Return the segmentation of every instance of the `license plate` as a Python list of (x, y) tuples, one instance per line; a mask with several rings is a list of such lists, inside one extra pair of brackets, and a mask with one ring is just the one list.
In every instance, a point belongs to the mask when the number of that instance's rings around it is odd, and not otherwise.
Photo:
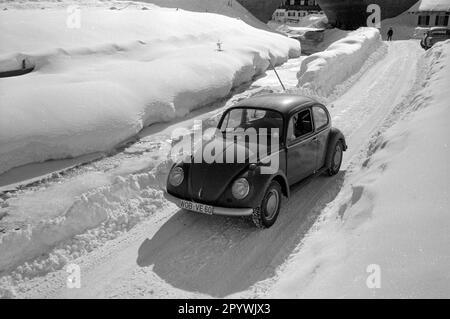
[(205, 214), (212, 215), (214, 211), (214, 207), (212, 206), (202, 204), (188, 201), (182, 200), (181, 201), (180, 206), (181, 208), (196, 212)]

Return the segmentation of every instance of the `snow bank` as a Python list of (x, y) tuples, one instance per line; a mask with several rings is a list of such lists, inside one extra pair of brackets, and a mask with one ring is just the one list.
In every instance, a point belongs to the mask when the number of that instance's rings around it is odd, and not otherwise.
[(381, 39), (379, 31), (374, 28), (362, 28), (350, 33), (344, 38), (337, 41), (332, 44), (324, 51), (313, 54), (303, 60), (299, 71), (297, 75), (298, 79), (298, 87), (303, 90), (312, 92), (317, 95), (327, 97), (332, 94), (337, 85), (344, 82), (359, 71), (367, 60), (374, 54), (380, 50), (385, 52), (386, 48)]
[[(130, 7), (125, 10), (112, 10), (101, 8), (81, 7), (81, 28), (68, 28), (66, 24), (68, 13), (61, 9), (32, 10), (28, 9), (1, 11), (0, 65), (12, 65), (24, 57), (37, 67), (35, 71), (25, 76), (0, 79), (0, 173), (14, 167), (34, 162), (78, 156), (99, 151), (107, 151), (151, 124), (184, 116), (191, 111), (228, 95), (231, 89), (251, 80), (266, 70), (270, 60), (277, 65), (300, 55), (300, 46), (298, 42), (279, 35), (254, 28), (240, 20), (210, 13), (197, 13), (181, 10), (152, 7), (148, 11)], [(217, 50), (217, 41), (222, 42), (222, 51)]]
[(141, 221), (158, 211), (162, 211), (167, 203), (159, 186), (170, 168), (169, 163), (163, 163), (146, 173), (133, 174), (126, 177), (117, 176), (112, 184), (84, 193), (76, 199), (64, 215), (42, 221), (36, 224), (29, 224), (24, 228), (14, 231), (9, 231), (0, 237), (0, 275), (8, 270), (12, 270), (0, 280), (0, 286), (9, 286), (11, 281), (18, 282), (61, 269), (67, 262), (87, 253), (107, 241), (111, 240), (128, 231)]
[[(447, 298), (450, 293), (450, 251), (450, 216), (449, 211), (450, 149), (448, 145), (450, 108), (450, 40), (436, 45), (426, 54), (419, 75), (423, 79), (417, 83), (418, 92), (406, 100), (387, 122), (397, 118), (402, 119), (372, 141), (362, 165), (354, 167), (347, 173), (346, 182), (338, 197), (327, 206), (314, 230), (305, 239), (280, 275), (270, 294), (277, 297), (336, 298)], [(380, 288), (368, 288), (378, 284)]]

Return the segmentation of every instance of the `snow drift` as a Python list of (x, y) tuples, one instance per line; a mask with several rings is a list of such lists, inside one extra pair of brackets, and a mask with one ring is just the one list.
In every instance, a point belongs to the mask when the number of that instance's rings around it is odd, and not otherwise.
[[(362, 28), (350, 33), (345, 37), (333, 43), (325, 50), (311, 55), (303, 60), (299, 71), (297, 75), (298, 79), (298, 87), (302, 89), (323, 97), (327, 97), (332, 94), (338, 84), (341, 84), (359, 71), (367, 60), (376, 53), (386, 51), (386, 48), (381, 39), (379, 31), (374, 28)], [(383, 55), (379, 53), (376, 59), (380, 58)]]
[[(306, 236), (301, 246), (291, 258), (269, 294), (277, 297), (328, 298), (447, 298), (450, 293), (450, 254), (448, 248), (450, 244), (449, 186), (450, 174), (450, 150), (448, 146), (450, 107), (450, 41), (437, 44), (425, 55), (424, 62), (419, 71), (419, 80), (416, 85), (419, 90), (402, 103), (385, 123), (395, 123), (378, 136), (374, 136), (367, 153), (362, 156), (362, 164), (352, 168), (338, 197), (327, 206), (313, 232)], [(373, 281), (375, 270), (379, 275), (379, 288), (374, 288)]]
[[(266, 70), (270, 60), (276, 65), (301, 54), (299, 42), (279, 35), (254, 28), (240, 20), (210, 13), (197, 13), (154, 6), (147, 10), (128, 8), (124, 10), (110, 10), (106, 8), (81, 8), (81, 28), (70, 28), (66, 26), (68, 12), (60, 9), (30, 10), (7, 10), (1, 12), (0, 66), (11, 66), (25, 58), (36, 67), (35, 71), (25, 76), (0, 79), (0, 173), (14, 167), (34, 162), (72, 157), (99, 151), (107, 151), (151, 124), (184, 116), (191, 111), (228, 95), (231, 89), (251, 80)], [(223, 49), (218, 51), (219, 40)]]
[[(41, 221), (36, 224), (29, 224), (22, 229), (7, 232), (0, 237), (0, 276), (14, 266), (20, 265), (6, 277), (2, 281), (14, 280), (18, 281), (60, 269), (69, 261), (91, 251), (106, 241), (113, 239), (124, 233), (149, 216), (163, 209), (166, 204), (162, 192), (159, 188), (159, 174), (165, 174), (160, 172), (164, 164), (146, 173), (133, 174), (126, 178), (118, 176), (111, 185), (104, 186), (83, 194), (76, 199), (64, 215)], [(0, 279), (0, 289), (3, 284)], [(44, 254), (50, 250), (49, 254)]]

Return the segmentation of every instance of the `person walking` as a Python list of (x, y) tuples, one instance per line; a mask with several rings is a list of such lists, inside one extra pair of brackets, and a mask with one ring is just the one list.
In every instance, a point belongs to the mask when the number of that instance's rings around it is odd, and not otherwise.
[(387, 41), (392, 41), (393, 34), (393, 30), (392, 27), (390, 27), (387, 33)]

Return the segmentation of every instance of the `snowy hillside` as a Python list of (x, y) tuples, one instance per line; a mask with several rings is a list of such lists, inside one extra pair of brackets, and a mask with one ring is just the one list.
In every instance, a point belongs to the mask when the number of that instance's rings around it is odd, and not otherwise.
[[(18, 77), (0, 79), (0, 173), (16, 166), (45, 160), (72, 157), (99, 151), (108, 151), (150, 124), (184, 116), (193, 110), (227, 96), (231, 89), (251, 80), (266, 70), (270, 60), (276, 65), (300, 54), (300, 43), (280, 35), (251, 27), (241, 20), (211, 13), (200, 13), (146, 5), (147, 10), (142, 10), (142, 5), (133, 5), (121, 10), (111, 10), (109, 6), (81, 6), (79, 27), (71, 27), (67, 19), (70, 14), (62, 7), (39, 9), (27, 9), (23, 4), (21, 8), (0, 11), (0, 43), (0, 67), (19, 67), (25, 58), (28, 65), (35, 65), (35, 70), (30, 74)], [(218, 41), (222, 47), (218, 51)]]
[(140, 0), (140, 1), (157, 5), (163, 7), (178, 8), (191, 11), (216, 13), (227, 16), (240, 19), (252, 26), (263, 29), (269, 30), (266, 24), (256, 18), (236, 0), (187, 0)]
[(156, 6), (169, 8), (180, 9), (197, 12), (206, 12), (219, 14), (234, 18), (240, 19), (250, 25), (265, 30), (269, 30), (268, 26), (256, 18), (236, 0), (231, 1), (229, 0), (143, 0), (137, 1), (115, 0), (33, 0), (18, 0), (14, 1), (6, 0), (0, 0), (0, 10), (17, 9), (50, 9), (59, 8), (66, 9), (71, 5), (76, 5), (84, 7), (98, 7), (107, 8), (113, 10), (123, 10), (133, 8), (144, 10), (155, 8)]

